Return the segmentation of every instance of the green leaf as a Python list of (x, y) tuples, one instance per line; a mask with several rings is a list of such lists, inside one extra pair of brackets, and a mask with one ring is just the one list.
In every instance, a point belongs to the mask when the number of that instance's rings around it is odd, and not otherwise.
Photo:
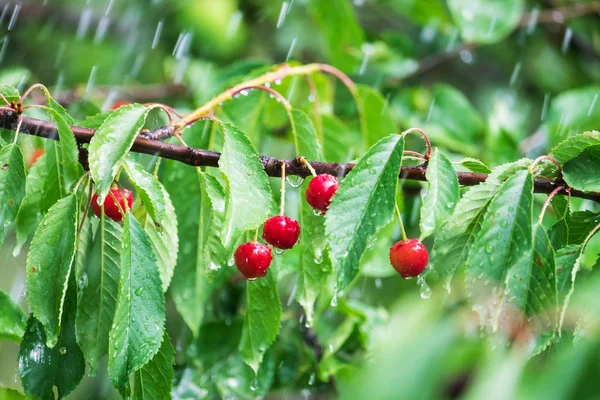
[[(600, 91), (600, 86), (594, 85), (571, 90), (561, 93), (553, 99), (547, 113), (547, 117), (541, 128), (550, 147), (556, 146), (567, 137), (575, 134), (597, 129), (600, 122), (600, 107), (593, 107), (596, 102), (597, 96)], [(574, 145), (577, 150), (577, 142), (566, 142)], [(583, 138), (583, 142), (588, 141)], [(590, 137), (591, 141), (595, 140)]]
[(26, 179), (26, 189), (24, 197), (16, 217), (16, 244), (13, 254), (18, 254), (23, 245), (27, 242), (34, 232), (42, 218), (41, 207), (41, 202), (44, 196), (44, 189), (46, 176), (47, 172), (46, 167), (46, 156), (44, 153), (30, 169)]
[(62, 328), (56, 347), (48, 348), (44, 326), (31, 315), (27, 323), (27, 327), (20, 346), (18, 361), (18, 367), (22, 385), (26, 394), (35, 398), (46, 399), (54, 399), (54, 387), (57, 388), (59, 398), (65, 397), (79, 384), (85, 372), (85, 362), (81, 351), (76, 341), (75, 329), (76, 288), (73, 276), (69, 282), (61, 323)]
[(164, 400), (171, 399), (171, 389), (173, 377), (174, 354), (175, 352), (168, 335), (165, 331), (160, 349), (150, 361), (134, 374), (134, 389), (132, 398), (135, 400)]
[(587, 192), (592, 191), (600, 191), (600, 145), (588, 147), (575, 157), (564, 164), (562, 169), (564, 181), (572, 188)]
[(19, 147), (13, 144), (9, 144), (0, 149), (0, 244), (2, 244), (7, 233), (9, 225), (14, 221), (22, 201), (25, 196), (26, 183), (25, 172), (22, 153)]
[(125, 217), (123, 231), (121, 253), (121, 267), (116, 311), (109, 336), (109, 354), (108, 369), (111, 379), (116, 387), (123, 393), (129, 393), (129, 377), (154, 357), (159, 350), (163, 336), (165, 316), (165, 301), (155, 255), (150, 240), (130, 212)]
[(461, 165), (466, 168), (475, 173), (478, 173), (487, 174), (491, 172), (490, 168), (485, 164), (481, 161), (477, 159), (469, 157), (466, 157), (460, 161), (460, 165)]
[(456, 270), (464, 264), (474, 241), (480, 231), (483, 218), (488, 205), (504, 179), (529, 166), (532, 160), (523, 160), (513, 163), (499, 166), (490, 174), (485, 182), (469, 189), (463, 196), (457, 205), (453, 214), (448, 223), (441, 228), (436, 237), (430, 260), (431, 267), (445, 284), (447, 290), (450, 290), (450, 281)]
[(125, 160), (127, 154), (144, 124), (147, 114), (151, 109), (139, 104), (132, 104), (118, 108), (103, 122), (94, 135), (89, 146), (89, 163), (91, 175), (95, 183), (95, 187), (100, 199), (104, 200), (109, 191), (117, 172)]
[(314, 309), (314, 304), (323, 287), (326, 283), (332, 271), (331, 261), (327, 250), (325, 232), (325, 218), (322, 216), (315, 216), (311, 207), (302, 200), (300, 204), (301, 209), (299, 222), (301, 227), (299, 243), (300, 249), (300, 269), (298, 277), (296, 296), (300, 304), (305, 310), (306, 320), (307, 324), (312, 325)]
[(315, 128), (309, 116), (304, 112), (297, 109), (293, 109), (290, 114), (290, 119), (295, 146), (296, 153), (305, 157), (309, 160), (319, 160), (323, 159), (321, 146), (318, 140)]
[(359, 24), (351, 4), (345, 0), (333, 0), (326, 2), (318, 0), (310, 0), (308, 3), (309, 10), (319, 26), (321, 35), (323, 35), (327, 49), (328, 57), (329, 62), (347, 72), (353, 72), (358, 60), (352, 56), (349, 50), (353, 48), (358, 49), (362, 44), (364, 40), (364, 34), (362, 29)]
[[(0, 85), (0, 92), (10, 103), (11, 101), (18, 102), (20, 98), (20, 96), (19, 91), (13, 86), (12, 86), (4, 84)], [(2, 104), (5, 105), (3, 101), (2, 100)]]
[(160, 224), (150, 218), (146, 220), (145, 226), (145, 230), (154, 248), (157, 258), (158, 266), (163, 287), (163, 292), (167, 290), (170, 284), (174, 269), (177, 262), (177, 256), (179, 249), (179, 243), (177, 227), (177, 220), (174, 208), (168, 193), (159, 181), (160, 186), (163, 196), (165, 215)]
[(572, 275), (573, 270), (581, 253), (581, 245), (569, 245), (556, 251), (554, 255), (555, 260), (558, 303), (562, 305), (565, 301), (568, 294), (569, 293), (574, 282)]
[(370, 239), (384, 226), (392, 220), (394, 211), (396, 189), (399, 175), (404, 144), (403, 136), (391, 135), (377, 143), (360, 159), (356, 165), (342, 181), (336, 194), (333, 198), (325, 217), (325, 231), (329, 241), (331, 258), (336, 277), (337, 290), (344, 290), (357, 275), (360, 258), (365, 250)]
[(99, 361), (108, 351), (109, 334), (116, 309), (119, 277), (121, 242), (123, 230), (120, 224), (116, 223), (102, 215), (91, 251), (81, 272), (81, 281), (85, 283), (80, 287), (77, 306), (76, 329), (78, 342), (90, 367), (90, 373), (94, 374)]
[(549, 230), (549, 234), (552, 243), (555, 248), (561, 248), (565, 246), (573, 244), (578, 245), (582, 244), (588, 234), (600, 221), (600, 214), (587, 211), (580, 211), (570, 214), (566, 214), (564, 218), (559, 219)]
[(581, 134), (570, 137), (561, 142), (553, 148), (551, 154), (560, 164), (564, 164), (568, 161), (574, 158), (588, 148), (588, 147), (600, 145), (600, 132), (596, 131), (591, 131), (589, 132), (585, 132)]
[(275, 340), (279, 331), (280, 326), (282, 309), (277, 288), (277, 283), (272, 269), (270, 270), (265, 277), (252, 281), (248, 280), (246, 284), (246, 312), (239, 349), (241, 355), (244, 361), (257, 373), (265, 352)]
[(154, 221), (158, 221), (162, 222), (165, 216), (166, 203), (162, 186), (156, 177), (152, 174), (146, 171), (142, 166), (135, 162), (128, 159), (125, 163), (125, 170), (128, 176), (142, 200), (148, 212)]
[(359, 100), (358, 106), (361, 120), (361, 128), (364, 142), (367, 147), (371, 147), (381, 139), (397, 132), (397, 129), (389, 109), (387, 102), (379, 92), (371, 87), (363, 85), (357, 85)]
[(0, 400), (25, 400), (26, 398), (23, 394), (18, 391), (14, 389), (2, 387), (0, 389)]
[(321, 115), (321, 119), (323, 127), (323, 142), (324, 160), (331, 162), (344, 162), (353, 158), (352, 157), (354, 144), (351, 143), (348, 137), (350, 133), (349, 128), (339, 119), (334, 116), (325, 115)]
[(490, 290), (493, 297), (503, 297), (499, 287), (504, 284), (505, 280), (514, 273), (512, 269), (520, 263), (523, 257), (530, 254), (532, 250), (532, 243), (531, 226), (533, 199), (533, 176), (527, 171), (520, 171), (508, 179), (501, 187), (487, 208), (478, 234), (470, 248), (467, 262), (466, 277), (466, 290), (472, 301), (477, 307), (477, 311), (490, 322), (494, 331), (497, 327), (500, 310), (500, 302), (495, 301), (491, 309), (486, 310), (485, 299), (490, 297)]
[(46, 177), (44, 183), (44, 188), (42, 194), (41, 210), (42, 214), (46, 214), (51, 207), (60, 199), (64, 197), (67, 193), (64, 183), (63, 173), (60, 160), (61, 156), (60, 142), (48, 140), (45, 145), (45, 157)]
[[(79, 161), (79, 152), (76, 140), (74, 135), (70, 128), (69, 123), (64, 117), (69, 115), (67, 114), (62, 115), (54, 109), (50, 108), (45, 108), (51, 116), (56, 125), (60, 142), (60, 154), (64, 190), (69, 192), (83, 173), (83, 169)], [(57, 103), (56, 106), (63, 108)], [(74, 124), (71, 118), (71, 124)]]
[(487, 0), (448, 0), (448, 7), (453, 18), (459, 29), (464, 40), (468, 42), (486, 44), (495, 43), (500, 41), (507, 37), (517, 26), (522, 16), (525, 4), (523, 0), (507, 0), (503, 1)]
[(245, 231), (258, 228), (269, 214), (272, 202), (272, 197), (268, 179), (257, 152), (243, 132), (230, 125), (221, 125), (224, 136), (224, 143), (222, 153), (219, 162), (219, 166), (225, 179), (227, 192), (224, 227), (221, 233), (221, 241), (229, 254), (232, 250), (233, 246), (240, 235)]
[[(542, 348), (550, 343), (546, 340), (550, 339), (557, 326), (557, 286), (556, 282), (554, 252), (547, 234), (543, 227), (539, 224), (533, 229), (533, 240), (531, 249), (513, 264), (508, 264), (507, 268), (505, 285), (504, 302), (521, 311), (531, 319), (537, 334), (543, 334), (539, 337), (543, 341), (537, 345)], [(526, 226), (519, 225), (516, 229), (523, 227), (526, 231)], [(544, 333), (550, 333), (548, 337), (544, 338)]]
[(87, 116), (84, 120), (77, 123), (78, 126), (97, 130), (103, 123), (111, 113), (109, 112), (102, 112), (93, 115)]
[(59, 339), (61, 316), (63, 312), (63, 306), (75, 253), (77, 226), (77, 201), (74, 194), (60, 200), (51, 208), (43, 219), (35, 233), (27, 259), (26, 283), (27, 289), (27, 301), (34, 316), (44, 327), (47, 338), (47, 347), (54, 347)]
[(435, 148), (427, 167), (426, 176), (429, 186), (427, 193), (424, 197), (421, 209), (421, 217), (420, 224), (422, 240), (438, 230), (444, 224), (455, 208), (459, 198), (459, 185), (457, 175), (450, 161)]
[(25, 331), (25, 327), (27, 318), (21, 308), (17, 306), (5, 292), (0, 291), (0, 337), (10, 339), (19, 342)]

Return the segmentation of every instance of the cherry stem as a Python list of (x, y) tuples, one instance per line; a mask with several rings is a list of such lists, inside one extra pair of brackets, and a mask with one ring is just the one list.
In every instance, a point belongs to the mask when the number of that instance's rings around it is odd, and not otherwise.
[(403, 241), (407, 241), (408, 239), (403, 225), (402, 218), (399, 208), (397, 204), (395, 204), (395, 212), (397, 216), (399, 222), (401, 233), (401, 234)]
[(281, 190), (280, 211), (280, 216), (284, 216), (285, 204), (285, 194), (286, 186), (285, 188), (286, 178), (286, 163), (282, 161), (281, 166), (282, 164), (281, 185)]
[(21, 126), (23, 122), (23, 119), (21, 115), (19, 115), (18, 119), (18, 123), (15, 131), (15, 135), (13, 143), (14, 144), (16, 145), (18, 139)]
[(542, 209), (538, 218), (538, 223), (542, 224), (541, 223), (546, 210), (550, 203), (550, 202), (555, 195), (559, 192), (564, 189), (564, 186), (560, 186), (556, 188), (547, 196), (547, 198), (544, 203)]
[(251, 86), (241, 87), (236, 89), (236, 91), (232, 92), (231, 96), (234, 97), (243, 92), (251, 90), (259, 90), (264, 91), (269, 93), (279, 100), (288, 112), (292, 109), (292, 107), (288, 100), (280, 93), (272, 88), (260, 85), (253, 85)]
[(423, 138), (426, 144), (427, 149), (424, 158), (429, 161), (431, 154), (432, 148), (430, 140), (427, 134), (422, 130), (418, 128), (409, 128), (401, 133), (402, 136), (406, 136), (410, 133), (415, 132), (419, 133)]
[[(92, 183), (90, 180), (89, 184), (88, 197), (88, 201), (86, 207), (82, 216), (82, 219), (78, 228), (78, 240), (84, 223), (87, 217), (91, 203), (93, 200), (93, 195), (92, 197), (93, 189)], [(102, 214), (100, 215), (103, 215), (104, 211), (104, 205), (102, 205)]]
[(427, 160), (424, 155), (423, 155), (420, 153), (408, 150), (404, 150), (403, 153), (404, 154), (415, 157), (421, 160), (426, 161), (428, 161)]
[(43, 90), (46, 96), (50, 96), (49, 93), (48, 89), (42, 84), (40, 82), (29, 87), (20, 98), (18, 102), (19, 103), (23, 103), (23, 102), (34, 89), (39, 88)]
[(313, 176), (314, 177), (318, 176), (315, 170), (306, 159), (305, 157), (301, 156), (299, 157), (299, 161), (307, 167)]
[(159, 103), (148, 103), (143, 105), (145, 106), (153, 108), (158, 108), (165, 112), (168, 118), (170, 124), (174, 123), (173, 122), (173, 118), (171, 114), (174, 110), (172, 108)]
[(76, 194), (78, 190), (80, 185), (84, 180), (85, 178), (89, 176), (89, 171), (87, 171), (78, 181), (75, 186), (73, 190), (73, 193)]
[(257, 240), (258, 242), (258, 227), (255, 231), (254, 238), (255, 243)]
[(550, 156), (546, 155), (542, 155), (544, 156), (537, 157), (528, 168), (530, 172), (530, 173), (534, 174), (534, 170), (538, 163), (545, 160), (551, 162), (557, 167), (558, 171), (558, 176), (560, 177), (562, 173), (562, 168), (558, 161), (554, 158)]
[[(126, 211), (130, 210), (129, 209), (127, 200), (123, 197), (125, 201), (124, 200), (125, 207), (125, 211), (123, 208), (120, 203), (116, 198), (112, 192), (113, 191), (109, 191), (109, 195), (117, 206), (121, 215), (125, 216), (126, 215)], [(119, 189), (121, 192), (122, 196), (124, 196), (124, 194), (121, 189), (120, 187)], [(104, 203), (102, 206), (104, 207)]]

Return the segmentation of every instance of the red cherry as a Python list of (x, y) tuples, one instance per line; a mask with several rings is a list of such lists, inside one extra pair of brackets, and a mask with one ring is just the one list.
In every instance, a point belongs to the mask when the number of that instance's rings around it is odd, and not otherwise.
[(35, 149), (30, 158), (29, 165), (30, 167), (34, 165), (37, 161), (44, 153), (44, 149), (42, 148), (39, 148)]
[(235, 263), (239, 271), (248, 279), (254, 279), (265, 276), (272, 260), (271, 249), (267, 246), (255, 241), (244, 243), (237, 248), (234, 254)]
[(394, 269), (405, 279), (407, 279), (418, 276), (423, 272), (428, 262), (428, 251), (421, 241), (417, 239), (410, 239), (405, 241), (403, 240), (396, 243), (390, 248), (390, 261)]
[(310, 206), (317, 210), (326, 211), (339, 186), (339, 183), (336, 177), (328, 174), (320, 174), (313, 178), (309, 183), (305, 193), (306, 199)]
[(300, 232), (300, 227), (298, 221), (289, 217), (281, 216), (275, 216), (268, 219), (264, 224), (262, 238), (271, 245), (280, 249), (291, 249), (298, 240)]
[(121, 99), (114, 102), (111, 107), (111, 110), (115, 110), (123, 106), (131, 104), (131, 102), (127, 100)]
[[(123, 215), (117, 204), (110, 194), (105, 198), (104, 205), (104, 212), (107, 217), (117, 222), (122, 221)], [(110, 191), (124, 212), (126, 211), (125, 200), (124, 202), (123, 194), (119, 188), (113, 187)], [(100, 219), (102, 211), (101, 205), (98, 204), (98, 194), (94, 193), (91, 204), (93, 210), (96, 216)], [(131, 209), (133, 202), (133, 197), (131, 191), (124, 189), (123, 190), (128, 205), (127, 209)]]

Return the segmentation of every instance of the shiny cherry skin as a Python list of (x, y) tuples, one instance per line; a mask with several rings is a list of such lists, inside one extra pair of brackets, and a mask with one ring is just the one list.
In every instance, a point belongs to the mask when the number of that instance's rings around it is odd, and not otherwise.
[(390, 261), (393, 267), (404, 279), (408, 279), (419, 276), (426, 268), (429, 258), (427, 249), (419, 239), (410, 239), (405, 241), (403, 240), (396, 243), (390, 248)]
[(115, 110), (123, 106), (131, 104), (131, 102), (127, 100), (121, 99), (114, 102), (111, 107), (111, 110)]
[[(117, 201), (123, 211), (131, 208), (133, 204), (133, 197), (131, 191), (124, 188), (122, 192), (118, 187), (113, 187), (110, 191)], [(105, 198), (104, 205), (104, 212), (106, 216), (116, 222), (122, 221), (123, 215), (117, 204), (110, 194)], [(98, 204), (98, 194), (94, 193), (91, 204), (93, 210), (96, 216), (100, 219), (102, 211), (101, 205)], [(127, 202), (127, 208), (125, 205), (125, 199)]]
[(326, 211), (332, 199), (339, 187), (339, 183), (336, 177), (328, 174), (321, 174), (311, 179), (305, 193), (307, 202), (310, 204), (313, 209), (321, 211)]
[(294, 219), (284, 216), (275, 216), (268, 219), (264, 224), (262, 237), (266, 242), (274, 247), (285, 250), (290, 249), (295, 245), (298, 240), (300, 232), (299, 222)]
[(244, 277), (251, 280), (265, 276), (272, 260), (271, 248), (256, 241), (251, 241), (240, 245), (236, 250), (234, 254), (234, 260), (237, 267)]

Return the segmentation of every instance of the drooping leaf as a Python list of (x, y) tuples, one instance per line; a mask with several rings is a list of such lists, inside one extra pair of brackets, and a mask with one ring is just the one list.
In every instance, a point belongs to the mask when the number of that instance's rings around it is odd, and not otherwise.
[(459, 29), (464, 40), (468, 42), (487, 44), (498, 42), (508, 36), (516, 27), (519, 22), (524, 10), (524, 0), (508, 0), (499, 2), (492, 0), (448, 0), (448, 7), (453, 18)]
[(34, 316), (44, 327), (48, 347), (54, 347), (59, 339), (64, 302), (75, 253), (77, 226), (77, 201), (75, 195), (69, 195), (55, 204), (41, 222), (33, 238), (27, 260), (26, 282), (27, 290), (27, 301)]
[(303, 201), (301, 203), (301, 210), (299, 223), (301, 227), (299, 240), (300, 252), (300, 270), (298, 276), (297, 289), (296, 294), (298, 301), (305, 311), (306, 319), (307, 324), (312, 324), (314, 308), (314, 304), (316, 300), (332, 271), (331, 263), (327, 249), (325, 233), (325, 219), (321, 216), (315, 216), (311, 207)]
[[(309, 9), (313, 17), (316, 21), (325, 40), (329, 62), (347, 72), (352, 72), (358, 61), (349, 50), (353, 48), (358, 49), (362, 44), (364, 40), (364, 34), (358, 22), (351, 4), (344, 0), (333, 0), (329, 2), (324, 2), (317, 0), (309, 0), (308, 5)], [(336, 13), (331, 13), (332, 8), (336, 10)]]
[(25, 172), (22, 153), (19, 147), (13, 144), (9, 144), (0, 149), (0, 244), (2, 244), (7, 233), (9, 225), (14, 221), (22, 201), (25, 196), (26, 184)]
[(46, 156), (44, 153), (30, 169), (26, 179), (26, 189), (24, 197), (16, 217), (16, 243), (14, 253), (19, 253), (23, 245), (30, 239), (42, 218), (41, 207), (41, 202), (43, 198), (43, 194), (46, 174)]
[(45, 160), (46, 176), (44, 180), (44, 187), (42, 193), (42, 200), (40, 204), (40, 207), (42, 214), (46, 214), (51, 207), (60, 199), (64, 197), (67, 193), (66, 187), (64, 185), (63, 169), (61, 163), (61, 153), (60, 142), (51, 140), (48, 140), (45, 145)]
[(588, 147), (575, 157), (565, 163), (562, 170), (564, 180), (571, 188), (581, 190), (586, 192), (593, 191), (600, 191), (600, 145), (596, 145)]
[(536, 352), (542, 350), (547, 346), (557, 327), (558, 321), (557, 308), (558, 310), (556, 272), (554, 256), (554, 250), (551, 245), (547, 233), (540, 223), (533, 228), (533, 240), (531, 249), (512, 265), (507, 265), (508, 269), (505, 284), (504, 303), (519, 310), (530, 319), (529, 322), (532, 330), (539, 335)]
[(361, 121), (361, 128), (363, 136), (363, 142), (367, 148), (372, 146), (381, 139), (389, 135), (398, 132), (389, 108), (387, 102), (379, 92), (368, 86), (358, 85), (359, 104), (358, 104)]
[(164, 218), (159, 223), (151, 219), (146, 219), (145, 229), (157, 255), (158, 266), (163, 287), (163, 291), (167, 290), (170, 284), (174, 269), (177, 262), (177, 257), (179, 249), (179, 243), (177, 227), (177, 220), (174, 208), (168, 193), (159, 181), (159, 183), (163, 196), (165, 214)]
[(27, 323), (26, 331), (21, 342), (18, 361), (18, 370), (25, 393), (35, 398), (46, 399), (54, 399), (54, 386), (57, 390), (59, 398), (65, 397), (79, 384), (85, 372), (85, 363), (82, 352), (76, 341), (75, 327), (76, 292), (74, 276), (70, 278), (64, 305), (64, 311), (61, 322), (61, 329), (56, 346), (52, 348), (47, 347), (48, 340), (46, 336), (44, 326), (31, 315)]
[(377, 231), (390, 222), (393, 217), (395, 200), (395, 195), (401, 163), (404, 141), (400, 135), (390, 135), (377, 143), (363, 156), (348, 175), (343, 179), (337, 192), (333, 198), (325, 217), (325, 231), (329, 242), (331, 259), (336, 277), (337, 290), (342, 290), (347, 287), (356, 276), (358, 272), (359, 261), (369, 241)]
[(138, 194), (141, 198), (148, 212), (153, 220), (158, 222), (162, 222), (165, 216), (166, 201), (164, 197), (162, 186), (156, 177), (152, 174), (143, 169), (141, 165), (130, 160), (127, 160), (124, 165), (126, 173), (133, 184)]
[(109, 336), (109, 354), (108, 369), (111, 379), (116, 387), (123, 393), (129, 393), (129, 377), (154, 357), (158, 351), (163, 338), (165, 315), (165, 301), (155, 255), (150, 241), (143, 229), (131, 214), (127, 213), (124, 219), (120, 264), (121, 268), (119, 282), (119, 289), (115, 314)]
[(424, 198), (421, 210), (421, 218), (420, 223), (421, 235), (422, 240), (438, 230), (452, 213), (458, 201), (459, 195), (459, 185), (457, 175), (450, 161), (435, 148), (427, 167), (426, 176), (429, 186), (427, 193)]
[(485, 182), (469, 189), (462, 197), (457, 205), (453, 214), (448, 223), (437, 232), (429, 264), (445, 284), (446, 288), (450, 291), (450, 281), (456, 269), (464, 264), (474, 241), (478, 234), (488, 205), (503, 181), (508, 177), (527, 167), (531, 163), (530, 159), (503, 165), (498, 167), (490, 174)]
[(491, 171), (488, 166), (481, 161), (477, 159), (469, 157), (466, 157), (460, 161), (460, 165), (461, 165), (466, 168), (473, 172), (478, 173), (487, 174), (491, 172)]
[(569, 137), (558, 144), (552, 149), (551, 155), (561, 164), (563, 164), (577, 156), (589, 147), (600, 145), (600, 132), (596, 131), (589, 131), (581, 134)]
[(221, 239), (228, 253), (232, 251), (233, 246), (240, 235), (247, 230), (257, 228), (266, 218), (271, 208), (272, 198), (267, 176), (260, 161), (257, 152), (243, 132), (230, 125), (221, 125), (224, 136), (224, 143), (222, 153), (219, 162), (219, 167), (225, 178), (227, 195), (226, 202), (224, 227), (221, 233)]
[(251, 281), (247, 281), (246, 286), (246, 311), (239, 349), (241, 355), (244, 361), (253, 369), (256, 374), (263, 359), (264, 354), (274, 341), (279, 331), (280, 325), (282, 308), (277, 290), (276, 279), (272, 270), (269, 270), (266, 277)]
[(579, 211), (571, 214), (567, 214), (556, 222), (549, 230), (549, 235), (552, 243), (555, 248), (561, 248), (570, 245), (581, 245), (589, 233), (600, 221), (600, 214), (589, 211)]
[(76, 324), (77, 339), (85, 356), (86, 360), (90, 367), (90, 373), (94, 374), (99, 361), (108, 350), (109, 334), (116, 308), (118, 289), (122, 232), (123, 227), (102, 215), (91, 251), (81, 272), (81, 279), (84, 283), (80, 289), (78, 298)]
[(21, 308), (17, 306), (5, 292), (0, 291), (0, 337), (10, 339), (19, 342), (25, 331), (25, 327), (27, 318)]
[(89, 163), (91, 176), (95, 183), (95, 189), (102, 201), (108, 193), (115, 177), (135, 139), (143, 127), (147, 115), (150, 109), (140, 104), (132, 104), (121, 107), (115, 111), (103, 122), (94, 135), (89, 146)]
[[(467, 263), (466, 276), (466, 289), (482, 318), (489, 322), (494, 331), (497, 327), (499, 315), (502, 310), (500, 306), (502, 299), (502, 286), (509, 275), (512, 267), (519, 264), (523, 257), (530, 256), (532, 249), (532, 235), (533, 177), (528, 171), (519, 171), (511, 177), (499, 188), (497, 193), (488, 206), (482, 221), (480, 231), (470, 247)], [(491, 298), (497, 299), (487, 310), (485, 304), (492, 304)]]
[(293, 109), (290, 114), (293, 137), (297, 154), (305, 157), (309, 160), (322, 160), (322, 151), (321, 146), (318, 140), (315, 128), (309, 116), (301, 110)]
[(167, 400), (171, 399), (171, 388), (173, 377), (174, 354), (175, 352), (168, 335), (165, 331), (160, 349), (149, 362), (134, 374), (134, 388), (132, 398), (136, 400)]
[[(46, 108), (57, 126), (58, 135), (60, 142), (60, 154), (63, 183), (65, 191), (70, 191), (84, 171), (79, 161), (79, 153), (77, 143), (68, 121), (64, 118), (69, 117), (65, 110), (63, 115), (52, 108)], [(62, 108), (57, 102), (55, 106)], [(71, 118), (71, 124), (74, 123)]]
[(581, 253), (581, 245), (569, 245), (556, 251), (554, 255), (556, 270), (556, 280), (558, 301), (559, 305), (563, 305), (568, 294), (573, 284), (572, 273), (574, 268)]

